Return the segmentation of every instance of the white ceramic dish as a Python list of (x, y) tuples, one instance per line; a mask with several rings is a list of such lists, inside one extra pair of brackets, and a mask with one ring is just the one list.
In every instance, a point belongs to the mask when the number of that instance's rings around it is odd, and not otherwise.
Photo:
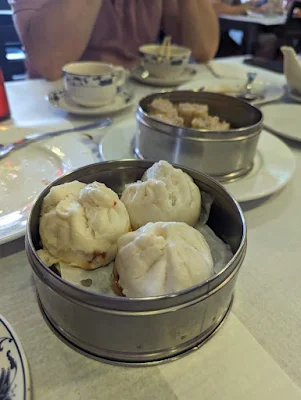
[[(295, 169), (295, 159), (293, 154), (289, 148), (279, 139), (273, 135), (264, 131), (261, 135), (258, 146), (253, 169), (246, 175), (240, 179), (224, 185), (229, 191), (238, 201), (242, 202), (259, 199), (270, 195), (279, 190), (287, 184), (292, 177)], [(99, 146), (100, 155), (104, 161), (135, 158), (133, 150), (133, 140), (135, 132), (136, 124), (135, 120), (128, 120), (122, 124), (118, 124), (109, 128)]]
[(104, 105), (100, 107), (92, 107), (90, 108), (78, 105), (70, 98), (68, 94), (64, 89), (61, 89), (50, 92), (47, 97), (46, 95), (46, 100), (52, 105), (57, 108), (64, 110), (72, 114), (90, 116), (95, 116), (106, 115), (116, 113), (129, 107), (133, 104), (134, 96), (131, 92), (124, 90), (117, 94), (114, 101), (112, 103)]
[(264, 124), (267, 129), (283, 137), (301, 142), (301, 105), (291, 104), (272, 104), (261, 107), (264, 117)]
[(31, 396), (30, 374), (27, 360), (19, 339), (11, 326), (4, 317), (0, 315), (0, 398), (4, 400), (8, 400), (12, 399), (17, 400), (30, 400)]
[(69, 63), (62, 68), (63, 72), (64, 86), (70, 98), (78, 105), (88, 107), (97, 107), (111, 103), (113, 103), (117, 94), (118, 88), (124, 85), (126, 79), (127, 71), (122, 67), (100, 62), (78, 61), (80, 62)]
[[(0, 244), (14, 240), (24, 235), (27, 218), (32, 204), (38, 193), (42, 190), (52, 181), (67, 172), (85, 165), (95, 162), (96, 158), (87, 144), (88, 139), (84, 137), (82, 133), (71, 133), (30, 145), (24, 148), (12, 153), (0, 162)], [(25, 128), (13, 127), (8, 127), (7, 134), (7, 138), (14, 140), (25, 136), (26, 134), (36, 132), (46, 132), (52, 130), (44, 127)]]
[(149, 71), (151, 75), (159, 78), (170, 77), (176, 78), (182, 74), (185, 68), (187, 68), (191, 54), (191, 50), (188, 48), (182, 46), (172, 45), (169, 48), (169, 56), (165, 54), (160, 55), (160, 53), (162, 46), (158, 44), (147, 44), (139, 47), (139, 52), (141, 56), (141, 61), (145, 68), (145, 69)]
[(230, 63), (226, 61), (217, 61), (220, 59), (217, 59), (209, 62), (206, 66), (208, 70), (210, 73), (211, 77), (217, 78), (228, 79), (237, 79), (246, 80), (247, 78), (247, 72), (255, 69), (251, 68), (251, 67), (247, 69), (246, 70), (245, 65), (241, 64), (242, 65)]
[[(180, 90), (192, 90), (197, 91), (201, 88), (206, 91), (213, 92), (228, 94), (233, 94), (234, 96), (238, 93), (243, 93), (245, 90), (246, 80), (230, 79), (217, 79), (214, 78), (210, 79), (199, 79), (192, 82), (187, 83), (179, 87)], [(252, 94), (253, 93), (264, 98), (260, 97), (256, 100), (252, 102), (253, 105), (266, 103), (267, 102), (275, 101), (279, 99), (283, 96), (285, 92), (284, 88), (278, 85), (264, 82), (259, 79), (256, 79), (253, 84)]]
[(161, 78), (150, 75), (144, 79), (142, 76), (144, 69), (143, 67), (137, 67), (131, 71), (130, 76), (136, 80), (145, 84), (156, 86), (169, 86), (171, 87), (180, 85), (194, 78), (197, 72), (195, 68), (191, 65), (188, 65), (180, 75), (175, 77), (169, 77)]

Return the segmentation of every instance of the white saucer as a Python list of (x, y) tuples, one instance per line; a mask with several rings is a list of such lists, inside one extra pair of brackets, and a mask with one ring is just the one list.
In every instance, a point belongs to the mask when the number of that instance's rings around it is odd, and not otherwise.
[(30, 375), (27, 360), (19, 339), (10, 324), (6, 321), (4, 317), (0, 315), (0, 397), (4, 399), (29, 400), (31, 396)]
[[(60, 136), (31, 145), (12, 153), (0, 161), (0, 245), (23, 236), (25, 231), (26, 223), (32, 204), (36, 196), (50, 183), (54, 180), (67, 172), (85, 165), (96, 162), (96, 158), (89, 146), (88, 140), (85, 136), (84, 133), (71, 133)], [(23, 127), (8, 127), (5, 135), (6, 140), (13, 141), (23, 137), (27, 134), (35, 132), (48, 132), (54, 130), (53, 126), (48, 127), (44, 126), (27, 128)], [(67, 128), (71, 128), (72, 124), (66, 124)]]
[[(246, 80), (236, 79), (222, 79), (213, 78), (209, 79), (203, 79), (195, 80), (192, 82), (187, 83), (179, 87), (179, 90), (192, 90), (197, 91), (203, 87), (205, 91), (221, 93), (233, 95), (244, 92), (246, 83)], [(285, 92), (284, 88), (276, 84), (264, 82), (258, 78), (254, 81), (253, 86), (252, 93), (262, 97), (260, 97), (256, 100), (251, 102), (254, 105), (256, 105), (278, 100), (283, 96)]]
[(134, 96), (131, 92), (124, 90), (117, 94), (114, 102), (97, 108), (91, 108), (80, 106), (73, 102), (67, 93), (64, 89), (61, 89), (50, 92), (47, 97), (46, 95), (46, 100), (50, 102), (54, 107), (62, 109), (72, 114), (81, 115), (91, 116), (102, 115), (106, 115), (115, 113), (125, 109), (132, 105), (134, 100)]
[(181, 75), (175, 78), (160, 78), (149, 75), (148, 77), (144, 78), (143, 79), (142, 74), (144, 71), (143, 67), (137, 67), (131, 71), (130, 76), (136, 80), (145, 84), (156, 86), (177, 86), (189, 81), (196, 75), (197, 71), (193, 66), (189, 65), (183, 72)]
[(260, 108), (263, 113), (264, 119), (264, 124), (267, 129), (283, 137), (301, 142), (301, 105), (291, 104), (275, 104), (271, 105), (267, 105)]
[[(263, 131), (259, 141), (258, 149), (255, 157), (253, 169), (245, 176), (233, 182), (224, 185), (235, 198), (241, 202), (253, 200), (265, 197), (279, 190), (287, 184), (292, 177), (295, 169), (295, 159), (293, 154), (289, 148), (279, 139), (273, 135)], [(104, 137), (99, 146), (100, 155), (104, 161), (123, 159), (135, 159), (132, 144), (136, 125), (135, 120), (129, 120), (122, 124), (118, 124), (108, 128), (108, 132)]]

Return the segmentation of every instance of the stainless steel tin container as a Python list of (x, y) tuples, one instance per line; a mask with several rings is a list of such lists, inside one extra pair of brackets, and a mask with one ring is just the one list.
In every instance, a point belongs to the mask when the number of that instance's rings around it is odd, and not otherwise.
[[(247, 173), (252, 167), (260, 133), (262, 129), (262, 112), (248, 103), (234, 97), (216, 93), (185, 91), (174, 91), (170, 92), (153, 94), (143, 98), (140, 102), (136, 113), (137, 125), (134, 147), (134, 151), (137, 157), (141, 159), (161, 160), (162, 159), (194, 169), (212, 176), (220, 181), (225, 181), (237, 178)], [(149, 116), (147, 112), (148, 106), (154, 99), (160, 97), (176, 103), (185, 102), (208, 104), (210, 115), (217, 115), (231, 124), (231, 130), (225, 131), (208, 131), (179, 127), (159, 121)]]
[(213, 194), (214, 200), (208, 224), (232, 249), (234, 257), (222, 271), (203, 283), (183, 291), (169, 295), (150, 298), (134, 299), (101, 295), (83, 290), (63, 280), (39, 261), (36, 250), (40, 248), (39, 223), (42, 202), (52, 186), (76, 180), (88, 183), (96, 180), (104, 183), (120, 194), (125, 184), (139, 180), (147, 168), (151, 166), (152, 162), (132, 160), (94, 164), (81, 168), (58, 179), (44, 190), (37, 199), (32, 209), (28, 222), (25, 241), (27, 256), (34, 272), (38, 296), (43, 314), (54, 331), (66, 342), (76, 349), (92, 357), (105, 361), (126, 365), (144, 365), (171, 360), (197, 348), (213, 334), (221, 324), (228, 312), (232, 301), (234, 287), (238, 272), (245, 256), (246, 248), (246, 228), (242, 211), (237, 203), (218, 182), (203, 174), (180, 167), (192, 177), (201, 190)]

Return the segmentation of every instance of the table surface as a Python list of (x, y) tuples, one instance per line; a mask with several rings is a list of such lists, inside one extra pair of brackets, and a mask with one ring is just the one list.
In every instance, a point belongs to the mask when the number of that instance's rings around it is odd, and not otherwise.
[[(301, 234), (299, 211), (301, 198), (301, 187), (299, 179), (301, 172), (301, 146), (290, 142), (290, 146), (296, 158), (297, 168), (293, 179), (281, 192), (262, 200), (242, 204), (248, 226), (248, 251), (237, 281), (235, 300), (232, 310), (222, 329), (207, 343), (197, 351), (175, 362), (155, 367), (139, 368), (127, 368), (108, 365), (86, 358), (67, 347), (53, 334), (43, 320), (38, 307), (32, 273), (24, 249), (23, 239), (0, 246), (0, 312), (12, 324), (22, 343), (28, 359), (32, 378), (33, 398), (41, 400), (52, 399), (104, 399), (185, 400), (189, 399), (222, 400), (301, 399), (301, 343), (300, 339), (301, 323), (301, 275), (299, 246)], [(61, 82), (52, 83), (39, 80), (6, 84), (12, 111), (13, 119), (9, 124), (19, 126), (39, 123), (65, 125), (66, 121), (75, 125), (83, 123), (83, 119), (71, 117), (62, 111), (52, 108), (43, 98), (51, 88), (61, 86)], [(226, 69), (237, 76), (239, 71), (244, 76), (247, 66), (240, 66), (241, 58), (220, 61), (226, 65), (230, 63), (232, 67)], [(158, 89), (131, 83), (137, 98)], [(284, 76), (264, 71), (259, 71), (263, 78), (284, 84)], [(115, 121), (134, 117), (135, 107), (117, 116)], [(198, 78), (212, 78), (209, 71), (203, 66), (199, 66)], [(0, 143), (9, 140), (0, 129)]]
[(281, 25), (285, 24), (287, 16), (286, 15), (266, 16), (263, 15), (258, 13), (253, 13), (249, 15), (225, 15), (223, 14), (218, 17), (223, 20), (227, 20), (235, 22), (243, 22), (252, 24), (256, 24), (266, 26), (272, 26)]

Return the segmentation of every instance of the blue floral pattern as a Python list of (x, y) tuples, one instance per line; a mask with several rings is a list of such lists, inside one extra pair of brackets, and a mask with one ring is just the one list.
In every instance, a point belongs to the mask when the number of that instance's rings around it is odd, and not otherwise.
[(66, 95), (66, 91), (62, 89), (63, 90), (60, 90), (54, 91), (48, 94), (48, 98), (51, 103), (59, 103), (61, 99), (62, 98)]
[[(0, 400), (13, 400), (15, 394), (16, 384), (14, 383), (16, 378), (18, 368), (17, 364), (15, 360), (12, 356), (10, 350), (6, 350), (6, 356), (9, 363), (9, 367), (5, 368), (1, 367), (0, 378)], [(0, 352), (5, 351), (5, 344), (9, 344), (13, 342), (13, 338), (9, 337), (2, 337), (0, 340)]]
[[(57, 90), (52, 92), (48, 94), (48, 100), (53, 104), (57, 106), (59, 106), (60, 101), (69, 94), (63, 89), (60, 90)], [(123, 103), (127, 104), (133, 100), (133, 93), (129, 92), (125, 90), (121, 87), (117, 87), (117, 93), (122, 99)], [(0, 400), (2, 400), (1, 398), (0, 396)]]
[(102, 75), (96, 76), (83, 75), (81, 76), (71, 75), (67, 73), (64, 73), (65, 76), (68, 84), (72, 86), (79, 87), (87, 86), (90, 87), (108, 86), (113, 84), (114, 82), (115, 74)]
[[(166, 62), (169, 61), (170, 66), (179, 66), (183, 64), (184, 62), (188, 62), (189, 60), (189, 55), (185, 55), (183, 56), (171, 56), (168, 60), (167, 59), (164, 55), (162, 58), (162, 63), (168, 63)], [(145, 62), (149, 63), (154, 64), (158, 63), (158, 55), (148, 54), (141, 53)]]
[(30, 396), (30, 381), (26, 358), (17, 337), (9, 323), (0, 315), (0, 400), (29, 400)]

